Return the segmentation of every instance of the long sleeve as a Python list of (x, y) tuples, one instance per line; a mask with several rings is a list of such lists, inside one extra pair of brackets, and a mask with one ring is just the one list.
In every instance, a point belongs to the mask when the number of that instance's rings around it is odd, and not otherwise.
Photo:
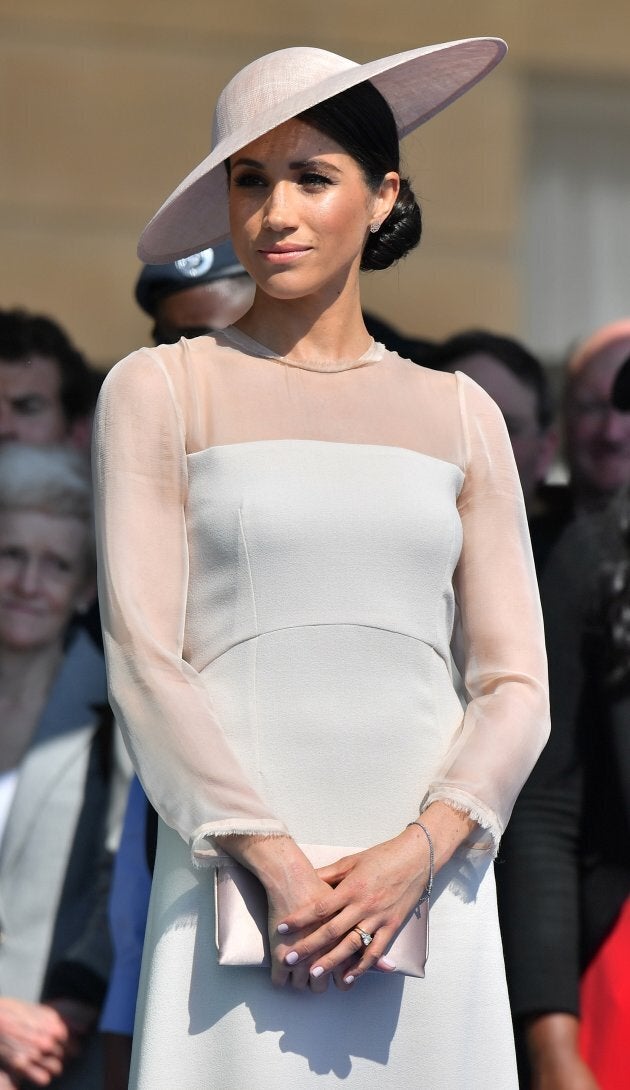
[(458, 503), (463, 535), (462, 549), (453, 579), (459, 618), (458, 638), (461, 655), (461, 671), (469, 699), (461, 733), (450, 750), (440, 774), (431, 785), (424, 804), (441, 798), (469, 812), (489, 835), (482, 843), (493, 843), (495, 851), (516, 799), (549, 734), (546, 658), (541, 610), (521, 489), (503, 417), (492, 400), (465, 376), (457, 375), (465, 446), (465, 476)]
[(208, 837), (221, 833), (279, 834), (286, 831), (247, 778), (216, 717), (203, 679), (184, 657), (184, 631), (188, 581), (188, 552), (185, 517), (187, 491), (186, 420), (159, 356), (146, 349), (132, 355), (112, 369), (103, 386), (96, 417), (93, 449), (99, 559), (99, 590), (111, 704), (146, 792), (161, 817), (189, 843), (196, 861), (214, 852)]

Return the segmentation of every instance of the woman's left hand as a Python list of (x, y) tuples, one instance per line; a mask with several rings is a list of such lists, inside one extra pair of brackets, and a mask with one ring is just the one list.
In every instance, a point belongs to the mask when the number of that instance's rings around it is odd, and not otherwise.
[[(311, 977), (317, 979), (331, 972), (338, 987), (347, 989), (362, 975), (374, 966), (386, 972), (395, 970), (395, 964), (384, 954), (397, 933), (424, 893), (429, 879), (429, 845), (423, 829), (413, 824), (392, 839), (320, 869), (316, 873), (334, 889), (317, 906), (309, 905), (282, 920), (280, 930), (289, 949), (284, 961), (292, 967), (309, 960)], [(422, 821), (432, 836), (435, 847), (435, 871), (444, 864), (470, 833), (475, 824), (469, 817), (440, 802), (435, 802), (424, 812)], [(320, 921), (320, 926), (291, 945), (290, 934), (311, 927)], [(366, 947), (357, 928), (374, 937)]]
[[(312, 962), (310, 974), (315, 979), (332, 972), (336, 984), (343, 989), (351, 986), (356, 978), (377, 964), (384, 971), (393, 971), (396, 966), (383, 955), (396, 934), (423, 894), (429, 875), (428, 845), (425, 839), (424, 851), (414, 835), (406, 831), (393, 839), (342, 859), (317, 871), (319, 877), (332, 887), (331, 893), (319, 903), (316, 911), (311, 905), (282, 920), (289, 932), (296, 932), (321, 922), (321, 926), (293, 945), (283, 936), (283, 941), (291, 947), (285, 961), (294, 965), (306, 960)], [(369, 946), (365, 947), (356, 927), (374, 936)]]

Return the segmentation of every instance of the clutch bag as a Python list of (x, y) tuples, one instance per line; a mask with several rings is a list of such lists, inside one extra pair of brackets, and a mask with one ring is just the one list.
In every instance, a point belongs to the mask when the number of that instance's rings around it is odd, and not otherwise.
[[(263, 886), (249, 870), (227, 855), (215, 869), (215, 937), (218, 964), (226, 966), (265, 967), (270, 965), (270, 951), (268, 935), (268, 910), (266, 894)], [(386, 953), (396, 965), (396, 972), (416, 977), (424, 977), (428, 950), (428, 901), (416, 907), (394, 938)], [(361, 849), (311, 845), (299, 845), (315, 868), (328, 865), (347, 855), (355, 854)]]

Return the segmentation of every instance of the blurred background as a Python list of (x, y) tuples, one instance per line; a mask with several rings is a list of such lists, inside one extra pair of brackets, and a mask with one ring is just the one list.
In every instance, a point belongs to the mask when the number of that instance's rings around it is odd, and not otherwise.
[(209, 151), (212, 110), (217, 93), (234, 72), (259, 54), (293, 44), (315, 44), (361, 61), (424, 44), (482, 34), (504, 36), (511, 48), (507, 59), (488, 80), (405, 143), (406, 165), (424, 209), (425, 233), (421, 248), (399, 268), (364, 280), (365, 305), (406, 333), (436, 339), (468, 326), (484, 326), (520, 337), (552, 365), (576, 338), (629, 310), (630, 220), (628, 194), (630, 171), (630, 16), (627, 0), (485, 0), (429, 3), (424, 0), (321, 0), (317, 3), (258, 0), (0, 0), (0, 306), (20, 305), (55, 316), (101, 369), (148, 339), (147, 322), (132, 298), (139, 265), (134, 251), (139, 230), (173, 187)]

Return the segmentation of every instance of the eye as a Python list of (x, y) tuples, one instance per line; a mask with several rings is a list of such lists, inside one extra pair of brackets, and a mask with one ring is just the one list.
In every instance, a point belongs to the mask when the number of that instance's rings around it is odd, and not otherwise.
[(62, 574), (70, 573), (72, 570), (72, 564), (62, 556), (52, 554), (46, 558), (47, 565), (50, 570)]
[(0, 548), (0, 561), (5, 560), (10, 560), (12, 561), (24, 559), (25, 555), (24, 551), (17, 546), (10, 546), (8, 545)]
[(14, 399), (13, 406), (17, 414), (23, 416), (34, 416), (44, 411), (47, 406), (46, 400), (37, 394)]
[(309, 171), (304, 173), (300, 176), (300, 184), (304, 187), (312, 189), (320, 189), (330, 185), (334, 184), (331, 178), (320, 172)]
[(233, 176), (232, 182), (235, 186), (241, 188), (246, 188), (259, 186), (263, 186), (266, 184), (264, 178), (259, 174), (252, 172), (244, 172)]

